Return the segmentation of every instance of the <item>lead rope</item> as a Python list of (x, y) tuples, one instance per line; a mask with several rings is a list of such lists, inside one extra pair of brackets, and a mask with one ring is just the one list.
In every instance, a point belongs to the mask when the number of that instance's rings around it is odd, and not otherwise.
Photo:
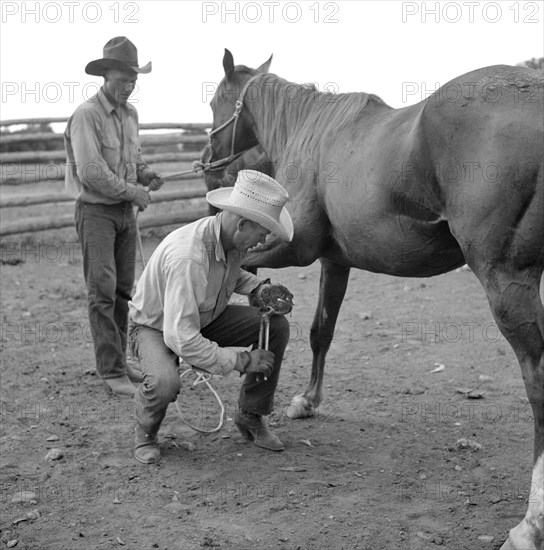
[(191, 367), (190, 367), (180, 373), (180, 379), (183, 384), (183, 377), (190, 373), (196, 374), (197, 378), (192, 384), (195, 387), (200, 384), (204, 383), (214, 396), (220, 407), (219, 422), (215, 428), (211, 429), (205, 429), (196, 427), (184, 418), (181, 408), (180, 400), (176, 399), (175, 405), (182, 422), (195, 431), (202, 433), (213, 433), (219, 431), (222, 427), (224, 423), (225, 407), (218, 393), (212, 386), (209, 381), (213, 378), (213, 374), (206, 372), (199, 372)]
[(143, 249), (142, 241), (139, 227), (138, 218), (140, 210), (137, 206), (135, 217), (136, 232), (137, 242), (138, 246), (143, 269), (145, 269), (146, 265)]

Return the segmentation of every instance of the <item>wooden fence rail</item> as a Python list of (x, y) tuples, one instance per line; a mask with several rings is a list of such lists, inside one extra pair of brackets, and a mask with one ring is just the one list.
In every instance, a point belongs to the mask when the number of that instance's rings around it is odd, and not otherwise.
[[(181, 132), (172, 132), (174, 133), (152, 134), (140, 134), (140, 142), (142, 146), (153, 145), (184, 144), (200, 144), (205, 142), (206, 138), (204, 134), (198, 135), (188, 134)], [(60, 133), (45, 132), (27, 133), (19, 132), (21, 133), (4, 133), (0, 134), (0, 144), (9, 144), (25, 142), (55, 142), (63, 146), (64, 135)]]
[[(9, 132), (4, 129), (14, 125), (38, 125), (68, 122), (68, 117), (36, 118), (6, 120), (0, 121), (1, 132), (0, 143), (14, 145), (21, 143), (49, 143), (59, 147), (55, 151), (14, 151), (0, 154), (0, 179), (2, 183), (24, 182), (41, 183), (45, 186), (61, 179), (64, 175), (65, 154), (63, 144), (63, 134), (43, 131), (31, 132)], [(141, 133), (140, 137), (144, 158), (150, 165), (167, 162), (168, 170), (161, 166), (161, 174), (166, 175), (183, 171), (183, 163), (199, 160), (200, 151), (153, 152), (146, 154), (144, 148), (149, 147), (154, 151), (166, 146), (189, 146), (193, 149), (199, 145), (203, 148), (207, 137), (205, 131), (212, 126), (208, 123), (174, 123), (140, 123), (140, 130), (180, 130), (182, 131), (150, 134)], [(66, 228), (74, 225), (74, 217), (73, 213), (51, 216), (43, 216), (28, 218), (24, 215), (0, 225), (0, 237), (24, 233)], [(182, 188), (164, 190), (151, 194), (151, 205), (158, 203), (202, 199), (207, 191), (202, 180), (192, 172), (178, 177), (174, 181), (184, 182)], [(139, 218), (139, 227), (145, 228), (189, 223), (209, 214), (207, 208), (203, 207), (180, 208), (177, 212), (148, 215), (148, 211)], [(7, 196), (4, 192), (0, 198), (0, 208), (23, 208), (27, 206), (74, 202), (73, 198), (61, 191), (50, 191), (45, 193)], [(31, 173), (29, 179), (22, 175), (27, 169)], [(54, 169), (54, 177), (49, 177), (50, 168)]]
[[(186, 130), (205, 130), (211, 128), (211, 123), (189, 123), (165, 122), (163, 123), (140, 123), (139, 128), (142, 130), (181, 129)], [(48, 118), (38, 118), (18, 119), (0, 120), (0, 126), (4, 127), (16, 125), (37, 125), (42, 124), (65, 123), (68, 121), (68, 117), (52, 117)]]
[[(67, 202), (74, 202), (74, 198), (65, 193), (57, 192), (58, 193), (43, 194), (31, 196), (22, 196), (0, 197), (0, 208), (15, 207), (21, 207), (40, 204), (45, 204)], [(206, 189), (201, 185), (193, 187), (176, 190), (160, 191), (150, 194), (151, 200), (151, 204), (179, 200), (187, 200), (204, 197), (206, 193)]]
[[(66, 161), (66, 154), (64, 150), (56, 151), (30, 151), (6, 153), (0, 153), (0, 163), (9, 165), (12, 164), (41, 162), (46, 163)], [(169, 152), (167, 153), (144, 154), (145, 161), (149, 163), (192, 161), (200, 158), (200, 152)]]
[[(4, 226), (0, 231), (0, 237), (31, 232), (37, 232), (56, 229), (60, 229), (74, 226), (74, 214), (66, 214), (54, 217), (35, 218), (28, 220), (18, 220)], [(192, 222), (209, 215), (206, 207), (161, 215), (149, 216), (138, 220), (138, 224), (140, 228), (146, 228), (177, 224), (184, 224)]]

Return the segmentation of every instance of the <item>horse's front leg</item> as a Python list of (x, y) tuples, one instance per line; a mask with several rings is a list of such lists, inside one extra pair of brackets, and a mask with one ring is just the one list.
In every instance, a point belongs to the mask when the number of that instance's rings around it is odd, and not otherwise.
[(323, 397), (322, 385), (326, 356), (332, 340), (338, 315), (346, 290), (351, 268), (333, 263), (321, 258), (321, 271), (318, 303), (315, 313), (310, 334), (310, 341), (313, 354), (312, 368), (310, 382), (304, 393), (294, 397), (286, 412), (287, 416), (292, 419), (309, 417), (313, 416)]

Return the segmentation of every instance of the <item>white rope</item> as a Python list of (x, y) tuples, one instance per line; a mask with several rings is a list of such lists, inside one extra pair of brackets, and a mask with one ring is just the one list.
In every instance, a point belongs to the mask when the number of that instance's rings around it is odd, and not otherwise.
[(143, 249), (142, 241), (140, 232), (138, 219), (139, 213), (139, 208), (136, 209), (135, 217), (135, 221), (136, 233), (137, 243), (143, 268), (145, 269), (146, 265)]
[(213, 378), (213, 374), (206, 372), (199, 372), (192, 368), (188, 368), (180, 374), (180, 378), (183, 384), (183, 377), (192, 372), (198, 376), (192, 385), (195, 386), (204, 383), (213, 394), (220, 407), (220, 417), (218, 425), (212, 429), (202, 429), (193, 425), (184, 418), (181, 408), (180, 397), (177, 398), (175, 404), (179, 415), (182, 421), (193, 430), (202, 433), (213, 433), (218, 431), (222, 428), (224, 421), (225, 408), (219, 395), (209, 382)]

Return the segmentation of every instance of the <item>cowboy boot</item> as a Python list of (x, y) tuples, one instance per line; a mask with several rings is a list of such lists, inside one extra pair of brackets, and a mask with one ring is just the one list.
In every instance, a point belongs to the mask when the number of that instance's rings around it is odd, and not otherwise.
[(238, 429), (246, 440), (253, 441), (255, 445), (273, 451), (282, 451), (286, 448), (277, 436), (270, 432), (261, 415), (254, 414), (241, 411), (236, 414), (235, 424)]
[(132, 383), (127, 375), (123, 375), (118, 377), (110, 378), (103, 379), (103, 381), (110, 391), (117, 395), (124, 396), (134, 396), (136, 390)]
[(143, 380), (143, 375), (141, 371), (137, 369), (133, 366), (132, 362), (128, 361), (127, 360), (126, 368), (126, 372), (131, 382), (137, 383), (138, 384), (142, 382)]
[(135, 436), (134, 457), (140, 462), (144, 464), (151, 464), (159, 461), (161, 455), (157, 437), (157, 433), (151, 434), (146, 434), (139, 424), (135, 428)]

